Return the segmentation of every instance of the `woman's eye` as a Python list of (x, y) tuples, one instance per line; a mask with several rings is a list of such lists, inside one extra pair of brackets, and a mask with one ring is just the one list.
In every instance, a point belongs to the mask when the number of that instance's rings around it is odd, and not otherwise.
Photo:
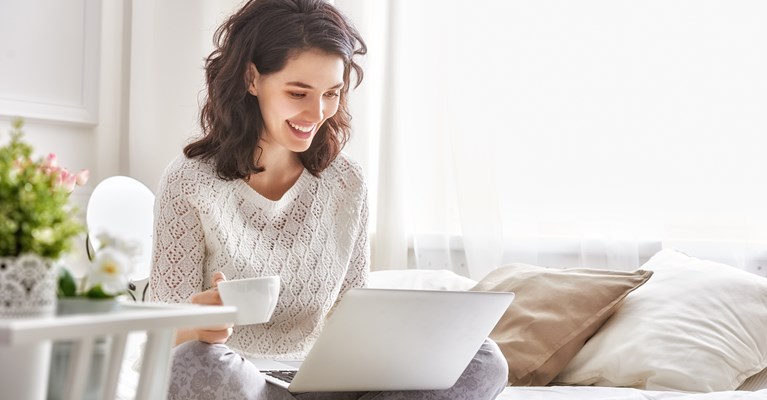
[(329, 92), (325, 94), (325, 96), (333, 98), (339, 97), (340, 95), (340, 93), (338, 92)]
[(289, 92), (289, 96), (296, 99), (300, 99), (305, 97), (306, 95), (302, 93)]

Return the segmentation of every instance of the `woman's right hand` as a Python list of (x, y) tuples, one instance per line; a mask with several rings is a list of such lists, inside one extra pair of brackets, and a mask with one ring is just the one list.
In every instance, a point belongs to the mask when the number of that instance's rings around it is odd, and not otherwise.
[[(225, 343), (232, 334), (232, 328), (233, 324), (227, 324), (218, 326), (195, 329), (194, 334), (197, 340), (212, 344), (221, 343)], [(223, 272), (218, 271), (213, 274), (212, 281), (212, 288), (196, 294), (191, 297), (192, 304), (211, 305), (223, 305), (217, 286), (219, 282), (225, 281), (226, 278)]]

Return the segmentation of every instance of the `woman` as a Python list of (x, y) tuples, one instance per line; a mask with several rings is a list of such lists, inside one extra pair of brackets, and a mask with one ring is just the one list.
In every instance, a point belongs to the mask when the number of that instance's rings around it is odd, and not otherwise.
[[(349, 288), (366, 286), (369, 266), (366, 189), (361, 168), (341, 152), (350, 132), (347, 96), (353, 71), (358, 86), (362, 79), (362, 70), (353, 57), (367, 52), (360, 34), (336, 8), (320, 0), (251, 0), (225, 22), (215, 34), (216, 48), (206, 61), (207, 99), (201, 114), (202, 137), (184, 148), (184, 154), (169, 165), (161, 182), (156, 207), (152, 283), (153, 298), (157, 301), (222, 304), (215, 286), (222, 280), (271, 275), (281, 276), (280, 299), (271, 320), (266, 324), (179, 331), (171, 375), (170, 398), (293, 399), (291, 393), (267, 383), (245, 356), (289, 360), (303, 357), (319, 334), (325, 316)], [(446, 391), (415, 392), (302, 394), (294, 398), (459, 399), (493, 399), (506, 383), (506, 364), (496, 346), (488, 341), (454, 388)]]

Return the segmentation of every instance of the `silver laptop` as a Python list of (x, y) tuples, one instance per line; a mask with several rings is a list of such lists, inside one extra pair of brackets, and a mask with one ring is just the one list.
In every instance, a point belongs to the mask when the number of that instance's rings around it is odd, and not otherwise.
[(343, 391), (436, 390), (449, 388), (453, 386), (514, 298), (514, 293), (384, 289), (365, 288), (348, 291), (326, 323), (316, 342), (302, 363), (282, 363), (268, 360), (250, 359), (264, 374), (268, 381), (286, 388), (292, 393)]

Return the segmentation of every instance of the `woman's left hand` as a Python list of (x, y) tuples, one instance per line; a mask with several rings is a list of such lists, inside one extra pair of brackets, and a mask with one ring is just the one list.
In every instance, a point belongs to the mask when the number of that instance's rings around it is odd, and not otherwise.
[[(232, 334), (232, 328), (233, 324), (229, 324), (212, 327), (208, 327), (195, 330), (196, 339), (204, 342), (213, 344), (220, 343), (225, 343)], [(192, 296), (191, 301), (194, 304), (209, 305), (223, 305), (217, 286), (219, 282), (225, 281), (226, 278), (223, 272), (218, 271), (213, 274), (212, 285), (211, 289), (198, 293)]]

